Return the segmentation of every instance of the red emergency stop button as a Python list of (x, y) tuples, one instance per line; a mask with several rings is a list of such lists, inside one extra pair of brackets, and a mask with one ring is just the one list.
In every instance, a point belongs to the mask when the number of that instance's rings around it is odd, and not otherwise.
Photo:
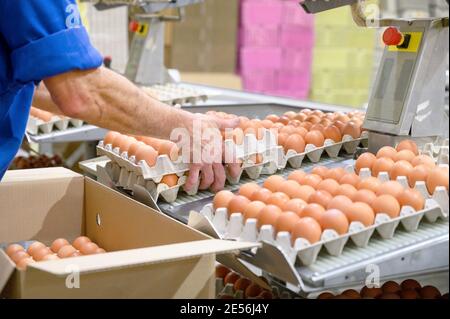
[(136, 21), (131, 21), (129, 24), (129, 31), (132, 32), (137, 32), (139, 28), (139, 23)]
[(383, 35), (383, 39), (384, 43), (388, 46), (399, 46), (403, 44), (404, 40), (404, 36), (397, 28), (393, 27), (388, 27), (385, 31)]

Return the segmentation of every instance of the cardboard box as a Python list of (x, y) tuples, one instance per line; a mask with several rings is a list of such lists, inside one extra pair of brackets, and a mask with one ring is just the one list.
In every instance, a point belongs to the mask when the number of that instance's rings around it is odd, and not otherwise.
[(0, 243), (7, 243), (31, 240), (38, 240), (48, 245), (56, 238), (62, 237), (72, 240), (80, 235), (86, 235), (109, 253), (34, 263), (23, 271), (18, 270), (2, 249), (0, 249), (0, 296), (8, 298), (213, 298), (215, 294), (215, 266), (216, 254), (237, 252), (241, 249), (252, 248), (254, 244), (215, 240), (111, 189), (92, 180), (62, 168), (32, 170), (7, 172), (0, 186)]

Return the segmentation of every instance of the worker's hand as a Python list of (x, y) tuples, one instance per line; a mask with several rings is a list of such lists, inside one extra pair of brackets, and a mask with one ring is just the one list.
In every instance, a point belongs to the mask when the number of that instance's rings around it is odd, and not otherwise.
[[(228, 169), (228, 173), (235, 179), (240, 172), (240, 164), (233, 158), (225, 163), (226, 167), (222, 164), (225, 158), (223, 151), (224, 147), (220, 132), (226, 129), (231, 129), (236, 128), (239, 124), (239, 119), (222, 119), (214, 116), (199, 114), (195, 114), (192, 123), (188, 127), (192, 143), (191, 152), (190, 156), (191, 160), (189, 175), (185, 187), (186, 192), (190, 190), (200, 181), (199, 188), (201, 191), (210, 188), (214, 193), (223, 189), (226, 181), (226, 169)], [(210, 138), (213, 134), (216, 138)]]

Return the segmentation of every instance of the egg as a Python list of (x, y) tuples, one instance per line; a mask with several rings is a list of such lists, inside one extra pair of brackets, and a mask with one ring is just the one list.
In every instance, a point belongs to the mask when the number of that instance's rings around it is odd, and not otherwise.
[(258, 227), (260, 228), (264, 225), (271, 225), (275, 227), (278, 217), (282, 214), (282, 210), (278, 207), (273, 205), (268, 205), (262, 209), (258, 217)]
[(299, 216), (301, 216), (301, 213), (306, 205), (307, 207), (307, 202), (299, 198), (293, 198), (285, 203), (282, 208), (283, 211), (290, 211), (295, 213)]
[(69, 256), (65, 258), (79, 257), (82, 256), (81, 252), (77, 251), (74, 252)]
[(408, 289), (410, 290), (402, 290), (400, 293), (401, 300), (402, 299), (412, 300), (415, 299), (420, 299), (420, 297), (419, 293), (415, 290), (414, 290)]
[(327, 167), (323, 166), (314, 166), (314, 167), (311, 172), (313, 174), (319, 175), (322, 179), (325, 179), (327, 174), (329, 170)]
[[(80, 236), (75, 239), (72, 244), (75, 249), (78, 250), (86, 243), (91, 241), (88, 237), (84, 236)], [(68, 250), (67, 248), (66, 250)], [(58, 251), (59, 253), (59, 250)]]
[(55, 254), (48, 254), (50, 255), (47, 255), (41, 260), (44, 261), (59, 260), (60, 258)]
[(290, 200), (290, 197), (284, 193), (282, 192), (275, 192), (268, 198), (267, 203), (269, 205), (274, 205), (281, 208), (282, 207), (283, 207), (286, 202)]
[(424, 207), (425, 203), (425, 199), (419, 191), (415, 189), (407, 189), (403, 191), (403, 192), (398, 198), (399, 203), (401, 207), (405, 206), (409, 206), (413, 208), (417, 211), (421, 211)]
[(263, 292), (262, 288), (258, 285), (254, 283), (251, 283), (246, 289), (244, 294), (245, 298), (254, 298), (258, 296)]
[(323, 190), (327, 192), (331, 195), (333, 196), (336, 195), (337, 192), (340, 186), (340, 185), (336, 180), (332, 179), (323, 179), (317, 186), (317, 190)]
[(306, 121), (314, 125), (315, 124), (319, 123), (321, 120), (321, 118), (319, 116), (315, 115), (311, 115), (306, 118)]
[(326, 207), (327, 210), (333, 209), (337, 209), (343, 212), (345, 212), (349, 206), (350, 207), (353, 203), (352, 200), (346, 196), (342, 195), (338, 195), (331, 199)]
[(273, 128), (272, 127), (274, 123), (271, 121), (267, 119), (262, 121), (261, 122), (262, 126), (267, 129)]
[(231, 272), (231, 270), (226, 267), (222, 265), (217, 265), (215, 271), (216, 278), (224, 279), (225, 278), (227, 274)]
[(341, 121), (337, 120), (336, 119), (333, 123), (333, 125), (337, 127), (340, 131), (342, 135), (343, 134), (345, 126), (347, 125)]
[(399, 284), (393, 281), (388, 281), (384, 283), (381, 288), (384, 294), (398, 294), (401, 290), (401, 288)]
[(271, 191), (265, 188), (263, 188), (258, 191), (255, 192), (250, 199), (253, 201), (260, 201), (266, 203), (267, 203), (268, 199), (271, 197), (272, 193)]
[(178, 146), (174, 143), (169, 141), (165, 141), (164, 143), (163, 141), (158, 149), (158, 154), (161, 155), (167, 155), (170, 159), (170, 160), (174, 161), (174, 162), (178, 160), (179, 156), (179, 150)]
[(357, 188), (359, 190), (363, 189), (367, 189), (372, 191), (375, 193), (377, 193), (378, 189), (380, 188), (382, 183), (378, 178), (374, 177), (369, 177), (367, 178), (362, 180), (358, 183)]
[(292, 150), (298, 153), (303, 153), (305, 150), (305, 141), (301, 135), (295, 134), (293, 134), (289, 136), (284, 144), (283, 143), (285, 152), (289, 152), (287, 151)]
[(372, 176), (377, 177), (378, 177), (381, 172), (387, 172), (387, 173), (391, 172), (392, 169), (395, 163), (392, 159), (383, 157), (384, 158), (380, 158), (375, 161), (374, 162), (372, 168)]
[(337, 126), (333, 125), (329, 125), (328, 127), (327, 125), (323, 131), (323, 132), (325, 139), (328, 139), (333, 141), (336, 143), (341, 142), (342, 140), (342, 136), (341, 132)]
[(112, 144), (115, 138), (121, 135), (120, 133), (112, 131), (111, 131), (107, 133), (103, 141), (104, 145)]
[(360, 189), (362, 190), (358, 190), (353, 196), (354, 197), (350, 197), (352, 201), (357, 202), (362, 202), (372, 206), (372, 203), (376, 200), (377, 196), (376, 195), (373, 191), (366, 189)]
[(44, 260), (42, 259), (46, 258), (44, 257), (53, 253), (50, 248), (46, 247), (44, 247), (37, 250), (35, 250), (33, 255), (32, 256), (34, 260), (39, 261)]
[(355, 187), (360, 181), (360, 177), (357, 175), (353, 173), (347, 173), (338, 180), (339, 184), (344, 185), (342, 184), (347, 184), (351, 185)]
[(442, 296), (441, 295), (440, 291), (436, 288), (432, 286), (424, 286), (424, 287), (420, 289), (420, 295), (422, 298), (423, 299), (438, 299)]
[(20, 270), (24, 270), (26, 269), (28, 265), (35, 263), (35, 261), (31, 258), (24, 258), (26, 259), (21, 259), (16, 266)]
[(59, 239), (54, 240), (50, 247), (53, 252), (56, 253), (58, 252), (61, 247), (65, 246), (70, 244), (67, 240), (63, 238), (59, 238)]
[(6, 249), (5, 251), (8, 256), (10, 257), (15, 253), (18, 251), (25, 251), (24, 247), (18, 244), (10, 244)]
[(230, 272), (225, 276), (224, 281), (224, 285), (231, 284), (234, 286), (234, 285), (237, 280), (241, 278), (241, 276), (234, 272)]
[(321, 132), (324, 136), (325, 138), (324, 130), (325, 132), (325, 128), (322, 124), (318, 123), (312, 126), (310, 130), (313, 131), (317, 131)]
[(84, 255), (90, 255), (95, 254), (98, 248), (99, 248), (97, 244), (91, 242), (87, 242), (89, 243), (85, 243), (82, 247), (81, 245), (80, 252)]
[(301, 127), (302, 127), (309, 131), (313, 125), (312, 123), (308, 122), (302, 122)]
[(268, 120), (274, 123), (278, 122), (279, 121), (279, 117), (277, 115), (273, 114), (269, 115), (265, 118)]
[(397, 153), (396, 149), (395, 149), (392, 147), (388, 146), (384, 146), (377, 152), (376, 157), (379, 158), (383, 158), (381, 157), (388, 158), (394, 160), (395, 157)]
[(374, 211), (371, 206), (365, 203), (361, 202), (356, 202), (351, 205), (347, 207), (347, 209), (343, 211), (345, 214), (350, 223), (355, 221), (360, 222), (365, 226), (367, 227), (373, 225), (373, 224), (375, 220), (375, 215)]
[(325, 138), (321, 132), (319, 131), (309, 131), (305, 136), (305, 142), (307, 145), (310, 144), (314, 145), (317, 147), (322, 147), (324, 144)]
[(294, 131), (294, 133), (300, 135), (304, 140), (304, 138), (308, 132), (308, 130), (307, 130), (303, 127), (296, 127)]
[(301, 121), (299, 122), (304, 122), (306, 120), (307, 116), (306, 114), (302, 113), (298, 113), (295, 117), (295, 119)]
[(258, 184), (254, 183), (247, 183), (242, 186), (241, 187), (238, 194), (247, 197), (249, 200), (255, 192), (261, 189), (261, 188)]
[(9, 256), (14, 263), (18, 264), (20, 260), (31, 257), (28, 253), (23, 250), (19, 250), (15, 252), (10, 256)]
[(449, 188), (449, 171), (448, 167), (436, 167), (429, 172), (426, 182), (428, 191), (430, 194), (434, 194), (436, 187), (440, 186), (445, 187), (448, 192)]
[(403, 140), (397, 145), (396, 150), (399, 152), (403, 150), (408, 150), (412, 152), (416, 155), (419, 155), (419, 152), (417, 144), (414, 141), (410, 140)]
[(252, 283), (249, 279), (242, 277), (241, 276), (234, 284), (234, 291), (245, 291)]
[(416, 156), (412, 151), (408, 150), (404, 150), (397, 152), (397, 153), (394, 157), (394, 161), (397, 162), (402, 160), (407, 161), (411, 163), (412, 161)]
[(290, 135), (295, 133), (295, 127), (291, 125), (288, 125), (284, 126), (284, 127), (280, 129), (280, 133), (284, 133), (285, 134)]
[(284, 133), (279, 133), (277, 136), (277, 144), (284, 147), (285, 143), (286, 145), (287, 140), (289, 137), (289, 135)]
[(399, 176), (403, 176), (408, 177), (413, 169), (413, 167), (411, 163), (407, 161), (403, 160), (399, 160), (401, 161), (396, 162), (391, 169), (390, 173), (390, 177), (392, 180), (396, 180)]
[(348, 298), (349, 299), (361, 299), (361, 295), (356, 290), (352, 289), (348, 289), (343, 292), (342, 291), (342, 295)]
[(322, 177), (318, 176), (320, 175), (312, 174), (306, 174), (300, 181), (300, 185), (307, 185), (312, 187), (315, 189), (322, 180)]
[(367, 168), (371, 170), (374, 163), (377, 159), (375, 155), (371, 153), (367, 152), (359, 156), (355, 164), (355, 171), (358, 175), (359, 174), (361, 169), (363, 168)]
[(399, 203), (395, 197), (394, 196), (385, 194), (385, 195), (378, 196), (376, 200), (372, 203), (372, 207), (375, 213), (378, 214), (383, 213), (388, 215), (392, 218), (395, 218), (399, 216), (401, 208)]
[(405, 279), (401, 284), (401, 288), (404, 290), (413, 290), (420, 291), (420, 290), (422, 287), (418, 281), (411, 279)]
[(338, 120), (344, 123), (346, 123), (350, 121), (350, 117), (344, 113), (340, 112), (335, 114), (336, 116), (336, 120)]
[(331, 229), (336, 231), (338, 234), (342, 235), (347, 233), (349, 226), (349, 222), (346, 216), (342, 211), (336, 209), (332, 209), (324, 212), (321, 217), (319, 221), (320, 225), (323, 230)]
[[(67, 258), (72, 257), (70, 256), (78, 250), (73, 246), (71, 245), (67, 245), (62, 247), (61, 247), (57, 254), (58, 257), (61, 258)], [(86, 242), (80, 247), (82, 247), (87, 244), (89, 243), (87, 242)]]
[(235, 128), (230, 132), (225, 134), (225, 139), (229, 139), (234, 141), (233, 142), (237, 145), (241, 145), (243, 144), (245, 135), (243, 130), (239, 128)]
[(305, 217), (299, 219), (295, 224), (292, 229), (291, 236), (292, 234), (292, 240), (294, 244), (297, 238), (302, 238), (307, 240), (311, 244), (318, 242), (321, 238), (322, 230), (320, 224), (314, 219), (310, 217)]
[(415, 167), (420, 165), (424, 165), (432, 169), (436, 167), (436, 164), (434, 159), (427, 155), (417, 155), (411, 162), (411, 164)]
[(243, 210), (244, 219), (246, 220), (250, 218), (257, 219), (258, 219), (259, 215), (261, 212), (266, 206), (267, 205), (263, 202), (259, 201), (254, 201), (250, 203), (249, 203)]
[(342, 133), (343, 136), (348, 135), (355, 139), (359, 138), (361, 135), (361, 125), (353, 121), (349, 121), (344, 127)]
[(304, 207), (304, 208), (301, 213), (301, 218), (308, 217), (310, 217), (314, 219), (320, 223), (321, 218), (324, 212), (325, 212), (325, 208), (320, 205), (315, 203), (311, 203)]
[(329, 300), (334, 298), (336, 296), (329, 292), (323, 292), (325, 293), (321, 293), (317, 298), (319, 300)]
[(288, 124), (290, 120), (289, 118), (285, 116), (281, 116), (278, 121), (278, 122), (283, 124), (286, 125)]
[(393, 300), (400, 299), (400, 298), (399, 294), (391, 293), (384, 293), (377, 299), (384, 300)]
[(133, 142), (130, 146), (128, 150), (128, 157), (135, 156), (137, 152), (141, 147), (146, 145), (146, 144), (140, 141), (138, 142)]
[(280, 187), (285, 181), (285, 179), (281, 176), (277, 175), (273, 175), (268, 178), (265, 181), (263, 185), (263, 187), (273, 192), (275, 192), (279, 191)]
[(122, 140), (118, 147), (119, 147), (121, 153), (125, 152), (129, 153), (128, 152), (130, 148), (133, 143), (137, 142), (136, 138), (125, 136), (124, 140), (123, 138)]
[(300, 219), (300, 218), (296, 213), (288, 211), (285, 211), (279, 215), (275, 224), (275, 228), (277, 232), (283, 232), (281, 231), (290, 232), (293, 230), (294, 226)]
[(29, 255), (34, 256), (34, 255), (36, 251), (46, 247), (47, 246), (42, 243), (37, 241), (35, 242), (34, 242), (29, 246), (27, 251)]
[(377, 287), (370, 288), (366, 286), (361, 290), (361, 296), (364, 298), (376, 298), (380, 297), (383, 293), (382, 289), (380, 288), (375, 288)]
[(166, 175), (162, 178), (160, 183), (163, 184), (164, 184), (171, 188), (172, 187), (174, 187), (178, 185), (178, 181), (179, 179), (177, 175), (175, 174), (169, 174), (171, 175)]
[(280, 192), (282, 192), (286, 194), (289, 198), (298, 198), (300, 195), (299, 191), (300, 185), (295, 181), (291, 180), (287, 180), (282, 183), (279, 188)]
[(112, 143), (112, 147), (114, 148), (118, 148), (123, 142), (123, 141), (127, 139), (128, 137), (122, 134), (118, 134), (113, 140)]
[(386, 195), (384, 194), (390, 195), (396, 198), (398, 198), (403, 191), (404, 189), (402, 185), (399, 182), (395, 181), (389, 181), (387, 182), (386, 182), (381, 185), (376, 193), (377, 196)]
[(333, 179), (337, 181), (339, 181), (343, 176), (347, 174), (347, 173), (344, 168), (340, 167), (335, 168), (329, 169), (329, 170), (326, 175), (325, 178), (329, 179)]
[(308, 202), (310, 197), (316, 190), (312, 187), (308, 185), (301, 185), (297, 190), (297, 191), (294, 197), (292, 198), (297, 198), (301, 199), (306, 202)]
[(305, 176), (306, 176), (306, 173), (302, 170), (297, 170), (293, 172), (288, 176), (288, 180), (292, 180), (298, 182), (296, 183), (300, 183), (301, 179)]
[(150, 146), (146, 145), (140, 147), (135, 156), (136, 156), (136, 161), (138, 162), (142, 161), (146, 162), (149, 167), (153, 167), (156, 163), (157, 158), (158, 154), (154, 148)]
[(95, 252), (93, 253), (96, 254), (103, 254), (107, 252), (102, 248), (97, 248)]
[(250, 205), (250, 200), (247, 198), (241, 195), (237, 195), (232, 198), (228, 204), (227, 210), (228, 212), (229, 217), (230, 216), (234, 213), (243, 213), (243, 211), (249, 203)]
[(343, 184), (341, 185), (340, 185), (335, 195), (343, 195), (351, 199), (357, 191), (357, 190), (353, 185), (347, 184)]
[(320, 205), (323, 207), (327, 207), (329, 202), (333, 199), (333, 196), (329, 193), (326, 191), (322, 190), (318, 190), (312, 194), (309, 198), (308, 203), (315, 203)]

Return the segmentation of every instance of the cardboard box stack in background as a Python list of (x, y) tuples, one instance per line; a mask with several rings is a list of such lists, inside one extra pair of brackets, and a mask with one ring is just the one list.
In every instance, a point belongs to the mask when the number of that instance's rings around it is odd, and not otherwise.
[(349, 7), (343, 7), (335, 10), (328, 11), (315, 15), (315, 24), (316, 42), (314, 50), (314, 58), (313, 62), (311, 100), (319, 102), (357, 107), (362, 107), (368, 100), (373, 78), (376, 41), (376, 30), (358, 27), (353, 21)]
[(248, 91), (300, 98), (306, 98), (309, 92), (312, 55), (312, 50), (314, 43), (313, 21), (314, 17), (305, 13), (300, 7), (297, 0), (241, 0), (239, 68), (243, 83), (244, 89)]

